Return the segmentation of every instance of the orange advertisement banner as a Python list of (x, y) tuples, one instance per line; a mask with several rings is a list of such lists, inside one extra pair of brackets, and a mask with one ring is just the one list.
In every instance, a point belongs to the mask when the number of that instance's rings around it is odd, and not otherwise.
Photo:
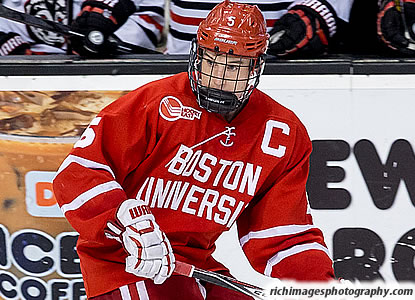
[(0, 299), (23, 299), (29, 297), (31, 293), (37, 294), (36, 299), (57, 299), (55, 295), (66, 296), (75, 299), (81, 299), (85, 296), (76, 249), (77, 234), (63, 216), (53, 194), (52, 181), (56, 171), (76, 141), (91, 121), (101, 109), (126, 93), (125, 91), (0, 91), (0, 286), (5, 287), (0, 289)]

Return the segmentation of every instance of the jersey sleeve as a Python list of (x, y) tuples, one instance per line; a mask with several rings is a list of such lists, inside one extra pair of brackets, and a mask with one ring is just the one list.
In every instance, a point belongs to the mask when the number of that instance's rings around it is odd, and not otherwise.
[(138, 8), (137, 10), (129, 19), (116, 33), (120, 38), (131, 43), (133, 43), (146, 48), (155, 49), (162, 40), (163, 30), (165, 23), (164, 13), (165, 1), (163, 0), (135, 0), (133, 1)]
[(334, 278), (334, 273), (331, 259), (323, 238), (322, 232), (313, 224), (306, 193), (306, 185), (309, 169), (309, 156), (311, 152), (311, 143), (305, 130), (300, 127), (297, 131), (291, 155), (285, 172), (272, 178), (268, 188), (254, 199), (237, 220), (238, 232), (242, 248), (253, 268), (257, 271), (268, 276), (283, 279), (289, 279), (301, 281), (325, 281)]
[[(349, 20), (350, 14), (354, 0), (322, 0), (323, 3), (327, 2), (334, 11), (336, 14), (336, 16), (346, 22), (350, 21)], [(290, 5), (289, 9), (293, 6), (302, 2), (306, 2), (303, 0), (296, 0)], [(311, 3), (311, 5), (316, 5), (316, 7), (319, 5), (313, 3), (309, 1), (306, 1)]]
[[(105, 243), (105, 238), (103, 233), (107, 220), (114, 217), (116, 209), (121, 202), (127, 199), (127, 195), (123, 188), (128, 175), (143, 159), (150, 146), (149, 134), (151, 130), (147, 123), (147, 106), (142, 105), (138, 108), (128, 103), (135, 97), (134, 93), (130, 93), (114, 102), (95, 117), (59, 168), (53, 182), (53, 189), (58, 203), (65, 216), (75, 230), (79, 232), (81, 238), (94, 242)], [(134, 118), (138, 114), (141, 118)]]
[(354, 0), (327, 0), (328, 4), (329, 2), (336, 12), (337, 16), (341, 19), (347, 22), (349, 21), (350, 14), (351, 10)]
[[(33, 44), (34, 40), (30, 37), (26, 25), (21, 23), (15, 22), (5, 18), (0, 18), (0, 31), (5, 32), (3, 33), (8, 33), (12, 32), (20, 35), (23, 40), (24, 41)], [(22, 12), (24, 12), (24, 8), (22, 4), (18, 3), (15, 3), (10, 0), (6, 0), (1, 3), (5, 6), (5, 7)]]

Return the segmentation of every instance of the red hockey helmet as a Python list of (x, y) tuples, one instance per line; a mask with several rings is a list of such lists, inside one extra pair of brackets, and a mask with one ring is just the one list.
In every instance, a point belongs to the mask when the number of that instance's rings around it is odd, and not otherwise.
[(210, 49), (231, 54), (244, 56), (257, 57), (266, 52), (267, 47), (268, 35), (266, 31), (266, 27), (263, 15), (256, 5), (252, 5), (236, 3), (232, 3), (228, 1), (224, 1), (216, 6), (200, 24), (197, 33), (197, 41), (200, 46)]
[(188, 73), (192, 89), (200, 106), (210, 111), (222, 114), (235, 111), (248, 100), (252, 92), (258, 84), (265, 62), (264, 58), (268, 43), (269, 36), (266, 31), (266, 27), (263, 15), (256, 5), (242, 4), (227, 0), (215, 6), (205, 19), (200, 23), (197, 34), (197, 38), (193, 40), (190, 55)]

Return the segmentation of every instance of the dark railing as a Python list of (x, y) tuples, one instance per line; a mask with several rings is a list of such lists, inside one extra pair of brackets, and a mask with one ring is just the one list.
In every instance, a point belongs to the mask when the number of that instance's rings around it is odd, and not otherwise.
[[(122, 75), (145, 74), (171, 74), (187, 71), (187, 56), (179, 55), (145, 54), (140, 55), (122, 55), (109, 59), (81, 59), (77, 56), (71, 55), (20, 56), (0, 57), (0, 76), (11, 76), (58, 75)], [(373, 56), (359, 57), (339, 55), (318, 59), (288, 60), (282, 60), (272, 57), (268, 57), (264, 74), (380, 74), (415, 74), (415, 58), (386, 58)]]

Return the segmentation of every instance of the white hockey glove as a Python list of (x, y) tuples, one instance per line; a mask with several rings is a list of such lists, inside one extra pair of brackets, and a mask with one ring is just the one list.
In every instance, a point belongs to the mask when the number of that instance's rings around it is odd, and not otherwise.
[(155, 284), (162, 284), (167, 278), (171, 276), (175, 266), (175, 258), (168, 238), (155, 221), (154, 217), (149, 208), (142, 200), (128, 199), (121, 204), (118, 209), (116, 215), (116, 221), (109, 221), (105, 230), (105, 234), (107, 238), (115, 239), (122, 244), (125, 250), (129, 255), (126, 259), (126, 272), (131, 273), (139, 277), (151, 278)]

